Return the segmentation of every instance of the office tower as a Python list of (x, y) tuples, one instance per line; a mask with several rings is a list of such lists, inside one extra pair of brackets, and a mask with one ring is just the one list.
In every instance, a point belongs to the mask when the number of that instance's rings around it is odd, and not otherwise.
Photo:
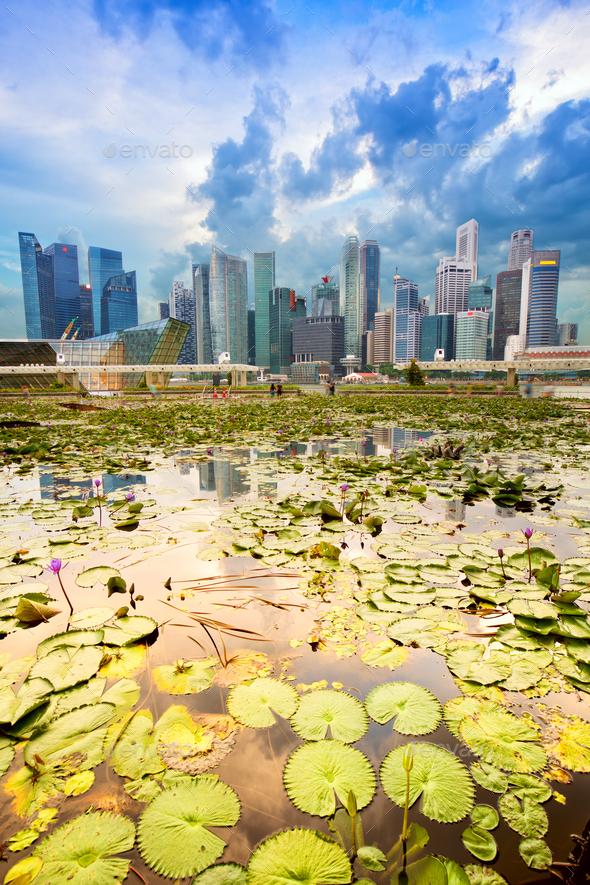
[(248, 352), (247, 363), (254, 366), (256, 365), (256, 356), (255, 333), (255, 309), (253, 308), (248, 310)]
[(421, 316), (418, 310), (418, 285), (406, 278), (402, 278), (396, 273), (393, 279), (394, 287), (394, 320), (392, 342), (392, 362), (406, 362), (412, 359), (420, 359), (420, 340)]
[[(209, 276), (209, 299), (212, 351), (212, 361), (216, 363), (221, 353), (229, 352), (232, 363), (246, 364), (248, 347), (247, 322), (247, 266), (245, 260), (226, 254), (216, 247), (212, 245)], [(268, 322), (265, 329), (268, 335)], [(258, 349), (258, 334), (256, 345)]]
[(491, 312), (493, 292), (491, 285), (491, 274), (486, 277), (475, 281), (470, 282), (468, 288), (468, 310), (487, 310)]
[(430, 312), (430, 295), (423, 298), (418, 297), (418, 311), (421, 316), (428, 316)]
[(102, 328), (101, 313), (101, 304), (104, 287), (110, 278), (119, 274), (123, 273), (122, 252), (91, 246), (88, 250), (89, 280), (92, 289), (93, 307), (93, 323), (96, 334), (100, 334)]
[(322, 277), (322, 283), (311, 286), (311, 316), (322, 316), (339, 315), (340, 309), (340, 302), (339, 285), (333, 282), (333, 276), (327, 275)]
[(211, 340), (210, 306), (209, 297), (209, 281), (210, 267), (209, 263), (202, 263), (193, 266), (193, 287), (195, 295), (197, 350), (197, 360), (199, 364), (211, 364), (213, 360)]
[(563, 323), (557, 325), (557, 339), (556, 343), (560, 346), (574, 345), (578, 343), (578, 323)]
[(78, 325), (79, 332), (77, 337), (81, 340), (85, 340), (94, 336), (92, 301), (92, 292), (90, 284), (81, 284), (79, 288), (80, 294), (80, 302), (81, 310), (80, 321)]
[(346, 355), (353, 355), (360, 358), (362, 350), (362, 340), (364, 312), (360, 282), (360, 246), (357, 236), (351, 236), (345, 242), (340, 252), (339, 273), (340, 305), (339, 314), (344, 317), (345, 327), (345, 347)]
[(272, 374), (289, 375), (293, 352), (292, 341), (293, 321), (297, 318), (305, 318), (307, 311), (306, 299), (302, 297), (297, 297), (294, 290), (284, 287), (276, 287), (269, 292), (270, 356), (270, 370)]
[(101, 335), (121, 331), (138, 325), (138, 310), (137, 295), (136, 272), (133, 271), (112, 276), (104, 286), (101, 302)]
[[(458, 227), (456, 231), (456, 245), (455, 258), (458, 260), (466, 260), (477, 266), (478, 260), (478, 224), (473, 218), (465, 224)], [(477, 269), (474, 278), (477, 276)]]
[(444, 351), (445, 362), (454, 358), (454, 344), (455, 318), (454, 314), (437, 314), (422, 318), (421, 335), (421, 361), (430, 362), (434, 360), (435, 351), (440, 349)]
[(56, 337), (60, 337), (73, 319), (79, 319), (81, 312), (77, 246), (54, 243), (43, 250), (45, 254), (51, 257), (53, 264), (53, 273), (55, 316), (55, 329)]
[(21, 264), (26, 331), (28, 339), (56, 338), (55, 318), (55, 303), (53, 273), (53, 262), (50, 256), (44, 253), (35, 235), (31, 233), (19, 232), (19, 245)]
[(469, 310), (458, 313), (456, 317), (456, 332), (455, 355), (456, 360), (476, 359), (487, 360), (488, 344), (489, 312), (484, 310)]
[(363, 307), (363, 331), (368, 329), (373, 330), (375, 313), (380, 311), (380, 248), (375, 240), (366, 240), (361, 244), (360, 253), (361, 295)]
[(159, 315), (159, 319), (166, 319), (170, 317), (170, 309), (169, 302), (160, 302), (158, 305)]
[(555, 344), (557, 329), (557, 320), (556, 315), (558, 292), (560, 251), (534, 250), (522, 268), (522, 290), (519, 335), (526, 335), (526, 347), (548, 346)]
[(197, 329), (196, 306), (194, 290), (185, 288), (183, 282), (175, 281), (169, 297), (170, 316), (191, 325), (178, 360), (178, 364), (189, 365), (197, 364)]
[(533, 230), (529, 229), (522, 229), (511, 233), (510, 248), (507, 267), (508, 271), (521, 269), (525, 263), (531, 257), (533, 249)]
[(264, 368), (270, 368), (269, 319), (269, 292), (275, 288), (275, 251), (254, 252), (255, 336), (255, 344), (257, 365)]
[(390, 365), (393, 361), (394, 308), (389, 308), (382, 312), (376, 312), (374, 319), (375, 327), (374, 331), (373, 350), (373, 366)]
[(503, 360), (508, 337), (519, 335), (522, 283), (522, 269), (514, 269), (500, 272), (496, 278), (495, 316), (492, 354), (493, 360)]
[(460, 259), (445, 257), (440, 259), (436, 272), (435, 289), (435, 314), (455, 314), (467, 308), (469, 283), (476, 278), (476, 265), (466, 259)]
[(294, 363), (315, 363), (319, 362), (332, 367), (339, 375), (341, 371), (340, 360), (345, 356), (344, 349), (344, 318), (335, 314), (321, 317), (300, 316), (293, 319), (293, 329), (292, 346)]

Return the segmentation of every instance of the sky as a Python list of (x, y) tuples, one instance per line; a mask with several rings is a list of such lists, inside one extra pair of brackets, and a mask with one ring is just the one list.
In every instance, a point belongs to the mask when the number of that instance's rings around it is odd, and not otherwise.
[(511, 231), (533, 228), (535, 248), (561, 249), (558, 321), (580, 323), (579, 341), (590, 344), (590, 1), (513, 3), (419, 2), (259, 2), (230, 0), (99, 0), (73, 3), (12, 0), (0, 12), (0, 170), (0, 337), (25, 337), (18, 231), (34, 232), (43, 247), (58, 241), (78, 245), (81, 283), (88, 282), (86, 250), (90, 245), (123, 251), (124, 269), (137, 271), (140, 322), (154, 320), (175, 279), (191, 284), (191, 262), (208, 261), (212, 244), (249, 262), (249, 303), (253, 302), (252, 252), (276, 250), (276, 283), (304, 295), (330, 270), (337, 278), (340, 247), (349, 235), (377, 240), (381, 248), (381, 310), (392, 305), (394, 272), (412, 278), (434, 302), (434, 277), (439, 258), (454, 255), (456, 227), (473, 217), (479, 222), (479, 277), (506, 269)]

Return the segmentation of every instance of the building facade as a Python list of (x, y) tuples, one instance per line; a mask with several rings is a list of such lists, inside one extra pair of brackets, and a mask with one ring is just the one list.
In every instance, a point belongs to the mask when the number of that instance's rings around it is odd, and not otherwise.
[(292, 347), (294, 364), (303, 363), (321, 363), (333, 367), (336, 373), (340, 374), (342, 369), (340, 361), (344, 356), (344, 318), (337, 315), (317, 316), (308, 317), (304, 316), (296, 317), (293, 321), (293, 330)]
[(90, 246), (88, 250), (89, 280), (92, 291), (93, 315), (93, 325), (96, 334), (100, 334), (102, 328), (101, 311), (102, 296), (104, 288), (110, 278), (119, 274), (123, 273), (122, 252), (104, 248)]
[(58, 243), (53, 243), (44, 250), (45, 254), (51, 257), (53, 268), (54, 302), (55, 308), (55, 333), (58, 338), (62, 335), (72, 320), (79, 320), (81, 315), (80, 291), (77, 246)]
[(124, 273), (111, 277), (105, 285), (101, 302), (101, 334), (105, 335), (138, 325), (138, 312), (136, 272)]
[(418, 309), (418, 284), (397, 274), (393, 277), (394, 289), (394, 322), (392, 340), (392, 362), (403, 362), (420, 358), (420, 347), (421, 315)]
[(389, 308), (384, 311), (376, 313), (374, 318), (375, 324), (373, 344), (373, 360), (372, 364), (376, 366), (392, 364), (393, 360), (394, 311), (393, 308)]
[(254, 252), (254, 291), (256, 327), (255, 332), (255, 344), (257, 364), (264, 368), (270, 368), (269, 317), (269, 292), (275, 288), (275, 251), (269, 251), (265, 252)]
[(360, 248), (360, 280), (361, 296), (363, 307), (363, 330), (374, 330), (374, 316), (380, 309), (380, 248), (375, 240), (364, 240)]
[(489, 312), (484, 310), (470, 310), (457, 313), (456, 322), (455, 360), (467, 360), (471, 359), (486, 360), (488, 353), (488, 344)]
[(474, 280), (477, 275), (478, 253), (478, 222), (473, 219), (464, 224), (459, 226), (456, 231), (456, 245), (455, 258), (458, 260), (466, 260), (476, 265)]
[(469, 294), (469, 284), (476, 279), (477, 268), (474, 263), (465, 259), (460, 259), (444, 257), (440, 259), (435, 278), (435, 314), (454, 314), (467, 309)]
[(364, 314), (364, 308), (362, 300), (360, 273), (360, 245), (357, 236), (352, 236), (346, 240), (340, 252), (339, 271), (340, 306), (339, 314), (344, 317), (345, 331), (345, 350), (347, 355), (354, 355), (360, 359), (362, 351), (362, 341)]
[(79, 326), (79, 332), (78, 336), (81, 340), (85, 340), (94, 336), (92, 300), (92, 292), (90, 284), (80, 284), (80, 302), (81, 312)]
[(160, 302), (158, 305), (159, 319), (166, 319), (170, 317), (170, 309), (169, 302)]
[(270, 374), (289, 375), (293, 353), (293, 346), (292, 337), (294, 320), (306, 317), (307, 307), (305, 298), (296, 296), (295, 291), (287, 287), (276, 287), (269, 292), (270, 354)]
[(245, 260), (225, 253), (216, 246), (212, 246), (209, 275), (209, 299), (212, 351), (212, 361), (216, 363), (221, 353), (228, 352), (232, 363), (247, 363), (248, 341), (247, 314), (248, 305), (247, 296), (247, 266)]
[(53, 274), (53, 265), (51, 257), (45, 254), (35, 235), (31, 233), (19, 232), (19, 245), (21, 265), (26, 330), (28, 339), (33, 340), (56, 337), (55, 317), (55, 304)]
[(522, 285), (522, 269), (512, 269), (497, 274), (496, 281), (495, 316), (494, 325), (492, 355), (494, 360), (503, 360), (508, 337), (519, 335)]
[(555, 344), (557, 332), (557, 307), (560, 259), (560, 250), (533, 250), (531, 257), (525, 262), (522, 272), (522, 289), (520, 323), (520, 334), (526, 334), (527, 347), (551, 346)]
[(427, 362), (433, 362), (436, 350), (444, 350), (444, 361), (455, 358), (454, 346), (455, 334), (455, 314), (448, 314), (438, 314), (422, 318), (421, 337), (421, 360)]
[(530, 229), (522, 229), (511, 233), (510, 248), (507, 267), (508, 271), (521, 269), (527, 261), (531, 258), (533, 250), (533, 241), (534, 231)]
[(557, 325), (557, 340), (556, 342), (559, 346), (578, 345), (578, 323), (563, 323)]
[(209, 263), (201, 263), (193, 266), (193, 289), (195, 298), (197, 362), (201, 364), (211, 364), (213, 361), (211, 335), (210, 308), (209, 291), (210, 267)]
[(339, 315), (340, 307), (340, 298), (339, 285), (333, 282), (333, 277), (327, 275), (322, 278), (322, 283), (311, 286), (311, 316), (320, 316)]
[(189, 330), (178, 360), (180, 364), (190, 365), (198, 363), (197, 352), (197, 330), (196, 307), (194, 290), (185, 288), (183, 282), (174, 281), (172, 290), (169, 294), (169, 302), (170, 316), (189, 325)]
[(247, 363), (254, 366), (256, 365), (256, 355), (255, 332), (255, 309), (248, 309), (248, 352)]

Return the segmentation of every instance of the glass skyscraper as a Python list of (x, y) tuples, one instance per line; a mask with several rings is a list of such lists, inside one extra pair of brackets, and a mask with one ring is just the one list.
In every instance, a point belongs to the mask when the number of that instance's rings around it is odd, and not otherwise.
[(475, 281), (470, 282), (468, 288), (468, 310), (491, 310), (492, 306), (492, 301), (493, 291), (491, 285), (491, 274), (486, 277)]
[(340, 315), (344, 316), (345, 324), (345, 354), (361, 358), (364, 312), (360, 282), (360, 245), (357, 236), (350, 236), (345, 242), (340, 252), (339, 273), (340, 303)]
[[(214, 363), (222, 353), (229, 352), (232, 363), (247, 363), (248, 341), (247, 306), (247, 265), (244, 259), (226, 254), (216, 247), (212, 245), (209, 278), (209, 303), (211, 328), (212, 358)], [(268, 323), (266, 327), (268, 333)]]
[(78, 338), (84, 340), (94, 336), (92, 301), (92, 293), (90, 284), (80, 284), (80, 293), (81, 313), (79, 327), (79, 333)]
[(174, 281), (172, 290), (169, 294), (169, 300), (170, 316), (188, 324), (190, 328), (178, 360), (179, 364), (188, 365), (197, 364), (197, 327), (196, 302), (193, 288), (185, 289), (183, 282)]
[(492, 356), (494, 360), (503, 360), (505, 347), (509, 336), (515, 336), (519, 334), (522, 285), (522, 269), (518, 268), (497, 273), (496, 284), (495, 319)]
[(51, 257), (53, 268), (54, 301), (55, 307), (55, 337), (60, 337), (72, 320), (81, 319), (81, 309), (77, 246), (58, 243), (53, 243), (44, 250), (45, 254)]
[(396, 274), (394, 278), (394, 319), (392, 342), (392, 362), (404, 362), (414, 359), (420, 359), (421, 315), (418, 308), (418, 284)]
[(252, 365), (256, 365), (255, 327), (255, 309), (248, 309), (248, 357), (247, 362)]
[(443, 349), (445, 362), (454, 358), (454, 347), (455, 315), (451, 313), (426, 316), (422, 317), (421, 334), (421, 360), (425, 362), (433, 362), (436, 349)]
[(339, 285), (333, 282), (333, 277), (329, 276), (322, 277), (322, 283), (311, 286), (311, 315), (314, 317), (323, 316), (340, 315), (340, 298)]
[(53, 262), (51, 256), (44, 253), (35, 235), (31, 233), (19, 232), (19, 244), (21, 264), (26, 331), (28, 339), (56, 338), (55, 316), (55, 301), (53, 275)]
[(255, 332), (256, 364), (262, 367), (270, 367), (269, 316), (269, 293), (275, 286), (275, 251), (254, 252), (254, 285), (255, 307)]
[(374, 314), (380, 310), (380, 248), (375, 240), (366, 240), (361, 244), (360, 259), (360, 267), (363, 310), (363, 330), (374, 330)]
[(560, 250), (534, 250), (530, 258), (523, 266), (523, 276), (520, 323), (520, 334), (526, 334), (526, 346), (530, 347), (555, 345), (557, 330), (557, 308), (560, 256)]
[(290, 374), (290, 370), (293, 352), (292, 337), (294, 319), (306, 317), (307, 310), (306, 299), (302, 297), (296, 297), (295, 291), (286, 287), (276, 287), (269, 292), (270, 352), (270, 370), (272, 374)]
[(201, 263), (193, 266), (193, 287), (195, 295), (196, 311), (197, 363), (202, 364), (211, 364), (213, 361), (211, 343), (210, 307), (209, 298), (209, 285), (210, 267), (209, 263)]
[(123, 273), (122, 253), (104, 248), (91, 246), (88, 250), (89, 278), (92, 291), (93, 318), (94, 328), (97, 334), (102, 330), (101, 307), (103, 291), (105, 286), (111, 277)]
[(132, 327), (137, 326), (138, 322), (138, 315), (136, 271), (112, 276), (105, 284), (101, 301), (101, 335), (105, 335)]

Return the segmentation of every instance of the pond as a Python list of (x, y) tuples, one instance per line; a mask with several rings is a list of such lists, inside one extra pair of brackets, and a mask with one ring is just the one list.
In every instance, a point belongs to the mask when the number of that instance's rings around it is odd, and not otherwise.
[(0, 520), (0, 831), (7, 884), (154, 882), (160, 877), (198, 883), (376, 883), (475, 885), (548, 881), (550, 865), (566, 861), (587, 822), (590, 761), (590, 481), (587, 476), (590, 441), (586, 419), (562, 403), (412, 401), (348, 403), (310, 395), (303, 402), (204, 404), (184, 399), (146, 403), (132, 398), (103, 413), (86, 412), (66, 420), (51, 403), (5, 403), (2, 418), (38, 420), (40, 427), (4, 427)]

